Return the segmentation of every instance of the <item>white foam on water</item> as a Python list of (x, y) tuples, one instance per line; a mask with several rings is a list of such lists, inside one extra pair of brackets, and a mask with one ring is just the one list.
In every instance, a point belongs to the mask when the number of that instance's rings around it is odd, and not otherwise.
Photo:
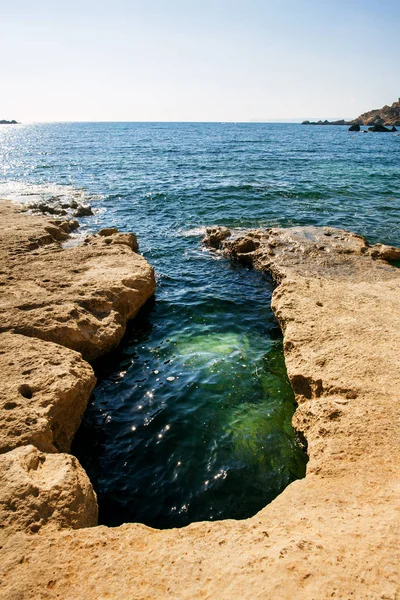
[(185, 230), (180, 230), (177, 232), (179, 237), (195, 237), (204, 236), (206, 232), (206, 228), (204, 227), (196, 227), (198, 228), (194, 228), (184, 231)]
[(36, 203), (42, 201), (51, 201), (53, 198), (56, 203), (63, 202), (68, 202), (75, 200), (80, 204), (84, 204), (90, 201), (101, 199), (101, 195), (91, 195), (86, 191), (82, 189), (76, 188), (70, 185), (63, 185), (50, 183), (40, 184), (33, 184), (15, 181), (0, 182), (0, 198), (7, 199), (19, 204)]

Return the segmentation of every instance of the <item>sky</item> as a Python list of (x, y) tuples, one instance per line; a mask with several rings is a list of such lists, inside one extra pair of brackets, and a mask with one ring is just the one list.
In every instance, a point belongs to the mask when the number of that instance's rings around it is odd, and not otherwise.
[(22, 121), (293, 121), (305, 119), (353, 118), (361, 113), (394, 102), (400, 95), (400, 0), (68, 0), (0, 0), (0, 118)]

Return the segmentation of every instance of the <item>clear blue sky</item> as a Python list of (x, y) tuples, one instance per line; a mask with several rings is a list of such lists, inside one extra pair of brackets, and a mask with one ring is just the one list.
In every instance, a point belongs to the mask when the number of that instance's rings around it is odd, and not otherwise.
[(186, 121), (297, 120), (305, 118), (355, 117), (361, 112), (391, 103), (400, 96), (400, 0), (92, 0), (2, 0), (0, 6), (1, 91), (0, 98), (0, 118), (15, 118), (22, 121), (120, 120), (135, 121)]

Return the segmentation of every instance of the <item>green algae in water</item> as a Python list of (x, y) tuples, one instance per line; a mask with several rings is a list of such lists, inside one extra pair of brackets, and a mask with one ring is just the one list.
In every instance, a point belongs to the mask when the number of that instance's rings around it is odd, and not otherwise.
[(257, 403), (241, 403), (233, 409), (225, 430), (231, 436), (233, 452), (237, 459), (248, 465), (252, 465), (257, 472), (257, 477), (266, 480), (271, 486), (271, 472), (275, 478), (274, 487), (278, 493), (293, 477), (300, 478), (305, 475), (305, 457), (294, 452), (297, 442), (291, 421), (296, 404), (293, 391), (287, 376), (282, 346), (282, 342), (275, 342), (264, 358), (264, 363), (260, 371), (256, 371), (262, 387), (262, 395)]
[[(294, 395), (287, 377), (281, 340), (274, 341), (253, 336), (251, 345), (247, 335), (236, 333), (210, 333), (178, 336), (158, 349), (146, 346), (139, 348), (145, 365), (149, 354), (158, 356), (159, 367), (153, 377), (160, 380), (162, 393), (159, 403), (155, 402), (159, 394), (157, 390), (140, 394), (140, 404), (134, 408), (134, 429), (147, 429), (138, 445), (132, 447), (131, 463), (124, 461), (119, 474), (113, 476), (108, 486), (103, 482), (98, 492), (103, 522), (113, 526), (130, 520), (143, 522), (156, 527), (181, 526), (193, 521), (223, 518), (246, 518), (259, 510), (295, 479), (304, 477), (307, 457), (298, 446), (291, 421), (295, 406)], [(121, 461), (118, 450), (119, 422), (121, 408), (117, 408), (109, 425), (115, 433), (114, 448), (106, 462), (111, 470)], [(134, 494), (126, 487), (129, 476), (136, 480)], [(96, 473), (86, 464), (92, 478), (96, 483)], [(268, 352), (263, 355), (260, 346), (269, 346)], [(166, 383), (168, 373), (177, 378)], [(120, 386), (115, 380), (111, 388)], [(138, 414), (142, 415), (142, 426)], [(152, 462), (160, 465), (151, 467)], [(185, 370), (185, 377), (179, 376)]]
[(225, 333), (211, 332), (206, 334), (194, 335), (187, 334), (179, 339), (177, 343), (177, 349), (180, 355), (200, 364), (204, 364), (205, 360), (218, 360), (238, 352), (244, 353), (245, 349), (249, 349), (249, 342), (246, 336), (229, 332)]
[(203, 266), (208, 293), (194, 294), (182, 286), (183, 302), (157, 300), (153, 308), (143, 312), (129, 328), (127, 337), (115, 354), (104, 359), (97, 373), (99, 380), (74, 447), (98, 494), (101, 524), (113, 525), (133, 521), (159, 528), (184, 526), (193, 521), (251, 517), (272, 500), (292, 481), (304, 476), (307, 457), (297, 442), (291, 421), (295, 406), (293, 393), (287, 378), (280, 331), (270, 309), (271, 283), (259, 273), (229, 266), (228, 260), (217, 264), (210, 278), (210, 265), (205, 259), (196, 266), (196, 276), (199, 280), (199, 266)]

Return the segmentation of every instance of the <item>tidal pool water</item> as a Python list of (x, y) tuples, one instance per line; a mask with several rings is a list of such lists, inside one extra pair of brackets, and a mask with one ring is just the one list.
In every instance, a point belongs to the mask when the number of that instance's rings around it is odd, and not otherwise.
[(181, 526), (193, 521), (223, 518), (243, 518), (255, 513), (287, 486), (289, 482), (305, 474), (306, 455), (297, 443), (291, 421), (295, 406), (293, 393), (287, 378), (282, 349), (281, 333), (270, 310), (271, 282), (260, 274), (216, 260), (212, 254), (198, 252), (196, 240), (192, 254), (187, 254), (185, 274), (198, 280), (198, 286), (181, 285), (181, 294), (177, 294), (178, 283), (160, 281), (160, 288), (173, 286), (175, 299), (171, 302), (167, 290), (160, 289), (154, 302), (146, 307), (132, 324), (120, 350), (97, 364), (98, 384), (73, 448), (98, 489), (102, 522), (113, 525), (128, 521), (140, 521), (155, 527)]

